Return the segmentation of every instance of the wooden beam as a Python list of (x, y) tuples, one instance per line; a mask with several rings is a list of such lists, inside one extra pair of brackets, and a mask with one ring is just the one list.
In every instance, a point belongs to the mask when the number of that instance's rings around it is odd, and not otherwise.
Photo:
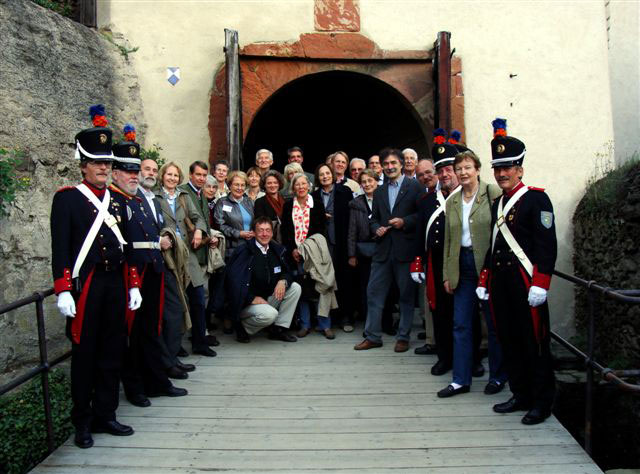
[(230, 162), (232, 170), (243, 169), (242, 146), (241, 93), (238, 31), (225, 29), (225, 49), (226, 67), (227, 123), (227, 158)]
[(79, 16), (78, 21), (85, 26), (94, 28), (97, 27), (97, 5), (96, 0), (79, 0)]
[(449, 132), (451, 128), (451, 52), (450, 41), (451, 33), (444, 31), (438, 33), (435, 50), (436, 76), (436, 94), (435, 127), (440, 127)]

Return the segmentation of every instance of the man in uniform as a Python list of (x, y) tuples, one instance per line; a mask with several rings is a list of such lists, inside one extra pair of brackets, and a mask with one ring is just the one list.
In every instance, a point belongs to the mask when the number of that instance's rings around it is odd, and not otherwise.
[(557, 246), (554, 217), (551, 201), (543, 189), (525, 186), (522, 182), (525, 145), (518, 138), (506, 136), (506, 119), (497, 119), (493, 121), (494, 137), (491, 143), (493, 175), (504, 193), (492, 206), (493, 240), (480, 276), (477, 290), (478, 298), (489, 299), (495, 319), (497, 331), (504, 353), (512, 396), (507, 402), (494, 405), (493, 410), (498, 413), (509, 413), (521, 410), (527, 411), (521, 422), (528, 425), (540, 424), (550, 415), (555, 392), (555, 383), (550, 350), (550, 329), (547, 294), (557, 255)]
[(75, 135), (76, 159), (79, 159), (83, 180), (79, 185), (62, 188), (54, 195), (51, 214), (52, 256), (52, 270), (58, 309), (67, 319), (67, 335), (72, 343), (71, 374), (71, 392), (73, 404), (71, 418), (75, 428), (74, 443), (81, 448), (90, 448), (93, 444), (91, 432), (102, 432), (120, 436), (133, 435), (133, 429), (116, 421), (115, 413), (118, 406), (120, 373), (127, 336), (125, 319), (126, 299), (125, 288), (129, 288), (129, 310), (137, 310), (141, 305), (140, 283), (135, 266), (126, 265), (124, 248), (127, 236), (123, 225), (126, 218), (126, 209), (117, 202), (106, 187), (113, 158), (111, 147), (112, 131), (108, 129), (103, 105), (90, 107), (94, 128), (86, 129)]
[(162, 336), (162, 322), (164, 298), (164, 278), (165, 266), (161, 251), (173, 245), (168, 237), (160, 237), (160, 226), (153, 217), (156, 210), (146, 205), (146, 198), (137, 196), (138, 188), (138, 174), (140, 170), (139, 145), (136, 141), (135, 127), (127, 124), (124, 129), (125, 141), (113, 145), (114, 158), (112, 176), (113, 185), (108, 188), (126, 210), (125, 229), (130, 240), (128, 250), (130, 263), (136, 266), (141, 281), (142, 305), (135, 314), (128, 315), (127, 321), (130, 327), (130, 334), (122, 377), (126, 396), (133, 405), (146, 407), (151, 404), (146, 396), (158, 396), (163, 395), (173, 397), (184, 396), (188, 392), (184, 389), (174, 387), (168, 377), (162, 357), (166, 350)]
[[(443, 266), (445, 219), (445, 201), (460, 189), (453, 167), (454, 159), (457, 153), (466, 150), (464, 146), (445, 142), (445, 130), (439, 128), (433, 132), (435, 136), (432, 151), (437, 178), (441, 184), (439, 191), (427, 193), (418, 203), (418, 219), (416, 240), (418, 244), (416, 257), (410, 268), (412, 279), (419, 284), (425, 281), (425, 268), (426, 270), (426, 300), (431, 311), (438, 361), (431, 369), (432, 375), (443, 375), (451, 369), (453, 358), (453, 296), (445, 291), (443, 283)], [(430, 352), (430, 348), (426, 343), (425, 346), (415, 349), (415, 354), (426, 354)]]

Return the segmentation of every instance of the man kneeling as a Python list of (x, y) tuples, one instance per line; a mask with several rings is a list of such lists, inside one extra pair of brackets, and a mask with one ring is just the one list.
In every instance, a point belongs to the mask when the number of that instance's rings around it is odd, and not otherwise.
[[(270, 218), (263, 216), (255, 219), (252, 226), (255, 236), (233, 251), (227, 266), (227, 276), (231, 301), (232, 315), (249, 336), (269, 326), (269, 338), (289, 342), (296, 342), (296, 338), (286, 332), (291, 324), (298, 300), (301, 294), (301, 287), (295, 282), (286, 262), (285, 248), (273, 240), (273, 225)], [(249, 342), (248, 336), (239, 331), (237, 339), (241, 342)]]

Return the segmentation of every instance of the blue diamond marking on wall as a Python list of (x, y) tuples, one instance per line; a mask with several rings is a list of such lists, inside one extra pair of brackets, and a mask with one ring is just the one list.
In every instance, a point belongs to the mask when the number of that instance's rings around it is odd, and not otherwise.
[(169, 83), (173, 86), (175, 86), (180, 79), (180, 68), (178, 67), (168, 67), (167, 70), (167, 79)]

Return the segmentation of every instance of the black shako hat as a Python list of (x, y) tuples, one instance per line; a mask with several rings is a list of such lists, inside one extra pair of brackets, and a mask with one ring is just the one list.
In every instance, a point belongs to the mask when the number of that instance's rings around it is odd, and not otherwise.
[(83, 130), (76, 134), (74, 139), (76, 147), (75, 158), (83, 162), (90, 161), (101, 161), (110, 162), (113, 160), (112, 147), (112, 130), (107, 127), (108, 123), (105, 115), (104, 106), (101, 104), (91, 106), (89, 111), (94, 127)]
[(492, 168), (501, 167), (522, 166), (526, 151), (525, 144), (517, 138), (511, 136), (507, 136), (507, 132), (506, 119), (496, 118), (492, 123), (494, 130), (494, 137), (491, 143), (492, 160), (491, 163)]
[(123, 130), (125, 141), (114, 144), (112, 149), (114, 157), (113, 169), (118, 169), (126, 171), (140, 171), (141, 167), (140, 152), (140, 146), (136, 141), (136, 131), (134, 126), (130, 124), (126, 124)]
[(446, 139), (446, 130), (439, 128), (433, 131), (434, 137), (434, 145), (432, 148), (432, 157), (434, 161), (434, 166), (436, 170), (444, 166), (453, 165), (455, 157), (457, 154), (468, 150), (468, 148), (460, 144), (461, 133), (457, 130), (453, 130), (449, 139)]

